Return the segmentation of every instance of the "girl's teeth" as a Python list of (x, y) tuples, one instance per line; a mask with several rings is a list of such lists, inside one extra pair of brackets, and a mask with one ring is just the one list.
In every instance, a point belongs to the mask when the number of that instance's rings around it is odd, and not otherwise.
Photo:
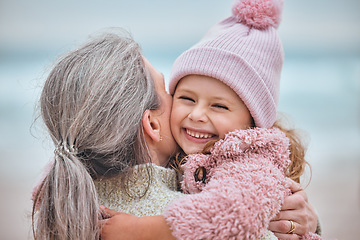
[(205, 134), (192, 132), (188, 130), (186, 130), (187, 134), (188, 134), (193, 137), (198, 138), (207, 138), (212, 137), (208, 134)]

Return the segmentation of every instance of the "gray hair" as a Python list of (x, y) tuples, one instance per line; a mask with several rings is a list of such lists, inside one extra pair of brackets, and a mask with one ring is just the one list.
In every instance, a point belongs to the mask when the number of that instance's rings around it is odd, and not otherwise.
[(114, 34), (107, 34), (96, 38), (86, 44), (62, 57), (51, 71), (44, 85), (40, 100), (41, 114), (43, 120), (56, 147), (54, 163), (42, 184), (35, 198), (33, 210), (33, 231), (35, 239), (99, 239), (99, 215), (97, 195), (93, 179), (109, 177), (116, 175), (127, 176), (131, 173), (131, 168), (135, 165), (151, 161), (149, 153), (142, 130), (142, 115), (146, 109), (159, 109), (160, 101), (155, 90), (154, 83), (145, 67), (139, 45), (128, 36), (121, 36)]

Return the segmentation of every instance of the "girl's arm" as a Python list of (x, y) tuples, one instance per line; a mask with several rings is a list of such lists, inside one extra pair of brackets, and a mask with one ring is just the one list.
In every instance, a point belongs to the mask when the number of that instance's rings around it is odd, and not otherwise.
[(103, 220), (103, 226), (101, 236), (101, 240), (121, 240), (125, 239), (130, 240), (148, 240), (152, 239), (165, 240), (176, 240), (172, 235), (170, 229), (165, 220), (163, 216), (155, 216), (139, 217), (132, 215), (124, 213), (120, 213), (101, 206), (100, 208), (103, 214), (107, 219)]
[(281, 170), (276, 168), (266, 159), (259, 158), (254, 161), (250, 158), (240, 162), (225, 162), (219, 167), (217, 167), (212, 179), (208, 182), (201, 192), (196, 194), (190, 194), (172, 202), (167, 208), (164, 213), (166, 221), (170, 225), (174, 235), (179, 239), (227, 239), (240, 236), (247, 239), (259, 239), (265, 232), (270, 221), (280, 210), (285, 195), (289, 192), (287, 180)]

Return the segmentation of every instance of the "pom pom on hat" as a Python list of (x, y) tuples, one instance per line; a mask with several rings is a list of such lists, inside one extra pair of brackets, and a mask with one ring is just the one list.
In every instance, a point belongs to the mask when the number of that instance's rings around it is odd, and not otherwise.
[(232, 12), (234, 16), (239, 22), (249, 26), (250, 27), (254, 27), (258, 29), (264, 29), (268, 27), (272, 27), (276, 28), (279, 26), (281, 19), (281, 14), (283, 6), (283, 0), (235, 0), (235, 1), (232, 7)]

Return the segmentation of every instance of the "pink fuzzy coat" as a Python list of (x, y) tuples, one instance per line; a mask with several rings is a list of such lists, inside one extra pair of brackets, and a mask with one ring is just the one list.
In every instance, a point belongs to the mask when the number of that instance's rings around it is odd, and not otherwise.
[[(285, 176), (286, 170), (290, 163), (288, 146), (289, 141), (285, 134), (276, 128), (266, 129), (260, 128), (245, 130), (236, 130), (226, 135), (225, 139), (218, 141), (211, 150), (211, 155), (195, 154), (188, 157), (187, 162), (183, 165), (184, 171), (184, 178), (182, 184), (183, 191), (190, 194), (172, 202), (164, 212), (165, 219), (170, 226), (174, 236), (178, 239), (259, 239), (267, 230), (270, 220), (279, 212), (285, 196), (290, 194), (290, 182)], [(317, 234), (307, 234), (305, 239), (321, 239)]]

